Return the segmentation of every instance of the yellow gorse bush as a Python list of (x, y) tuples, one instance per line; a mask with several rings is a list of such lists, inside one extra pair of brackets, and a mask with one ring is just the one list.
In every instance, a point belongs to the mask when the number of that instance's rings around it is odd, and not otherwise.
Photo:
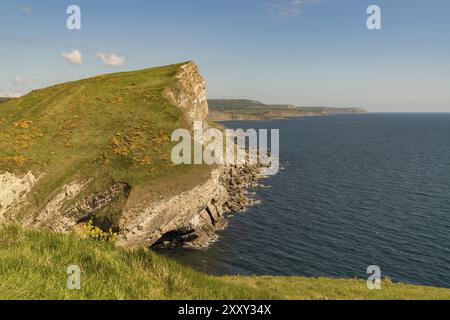
[(106, 242), (115, 242), (117, 239), (117, 234), (112, 231), (112, 229), (110, 229), (106, 232), (102, 230), (98, 227), (93, 224), (92, 220), (91, 220), (85, 225), (84, 225), (81, 231), (82, 235), (90, 239)]

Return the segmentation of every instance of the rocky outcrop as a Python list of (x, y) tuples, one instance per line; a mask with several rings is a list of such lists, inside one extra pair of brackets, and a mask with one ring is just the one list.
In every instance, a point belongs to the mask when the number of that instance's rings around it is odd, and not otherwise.
[(63, 208), (66, 203), (75, 199), (90, 181), (83, 182), (73, 181), (72, 183), (62, 186), (59, 192), (53, 197), (51, 199), (38, 214), (37, 216), (30, 216), (29, 219), (24, 222), (24, 225), (28, 227), (48, 228), (60, 231), (67, 230), (74, 226), (77, 222), (73, 223), (66, 221), (71, 218), (65, 216), (64, 208)]
[[(59, 193), (57, 193), (33, 219), (24, 223), (26, 226), (47, 229), (59, 232), (67, 232), (73, 230), (76, 225), (90, 219), (94, 213), (99, 212), (110, 205), (117, 200), (123, 197), (127, 198), (130, 191), (129, 185), (125, 183), (117, 183), (102, 192), (98, 193), (90, 194), (84, 197), (78, 197), (82, 191), (93, 179), (83, 182), (75, 181), (68, 185), (64, 185)], [(107, 227), (112, 227), (112, 223), (109, 223)]]
[(123, 243), (133, 246), (138, 245), (150, 246), (166, 235), (178, 233), (181, 235), (186, 235), (192, 230), (198, 230), (203, 224), (205, 218), (209, 218), (205, 213), (208, 206), (211, 206), (214, 202), (218, 203), (227, 198), (226, 192), (221, 183), (221, 171), (217, 169), (212, 171), (209, 179), (204, 183), (190, 190), (177, 195), (163, 197), (151, 203), (145, 208), (130, 210), (124, 213), (119, 224), (121, 230), (120, 237)]
[(181, 245), (191, 248), (204, 248), (215, 238), (216, 231), (226, 225), (225, 214), (231, 211), (236, 212), (243, 211), (248, 206), (254, 203), (248, 193), (247, 188), (257, 186), (257, 181), (260, 177), (258, 166), (231, 166), (229, 167), (221, 167), (212, 171), (210, 177), (205, 183), (179, 195), (168, 197), (164, 197), (150, 204), (146, 209), (124, 214), (120, 234), (122, 242), (128, 245), (164, 246), (175, 245)]
[(187, 248), (193, 248), (195, 249), (207, 247), (212, 241), (216, 239), (216, 231), (225, 228), (227, 224), (226, 219), (226, 214), (231, 212), (236, 213), (245, 211), (246, 208), (257, 203), (250, 195), (248, 189), (259, 186), (258, 181), (261, 178), (259, 166), (231, 166), (222, 168), (221, 185), (226, 192), (216, 195), (204, 209), (185, 225), (175, 231), (175, 237), (170, 240), (163, 238), (158, 241), (157, 245), (169, 246), (176, 245), (181, 245)]

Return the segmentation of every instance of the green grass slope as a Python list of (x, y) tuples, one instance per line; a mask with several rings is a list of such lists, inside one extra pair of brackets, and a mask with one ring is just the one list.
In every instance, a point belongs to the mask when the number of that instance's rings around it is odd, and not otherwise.
[(119, 179), (127, 181), (150, 179), (159, 174), (148, 171), (151, 166), (164, 173), (169, 167), (166, 151), (172, 130), (184, 126), (181, 110), (170, 104), (161, 93), (175, 81), (175, 76), (181, 64), (139, 71), (105, 75), (92, 78), (63, 84), (32, 92), (25, 96), (5, 103), (0, 106), (0, 168), (17, 172), (26, 172), (33, 169), (44, 171), (58, 167), (65, 172), (99, 164)]
[[(2, 226), (0, 230), (0, 299), (450, 299), (450, 290), (397, 284), (386, 281), (382, 283), (382, 290), (369, 291), (362, 280), (265, 277), (215, 277), (196, 272), (175, 262), (144, 249), (128, 250), (116, 248), (113, 244), (78, 238), (75, 234), (63, 235), (47, 232), (27, 231), (15, 226)], [(81, 268), (81, 290), (67, 290), (67, 266), (76, 264)]]

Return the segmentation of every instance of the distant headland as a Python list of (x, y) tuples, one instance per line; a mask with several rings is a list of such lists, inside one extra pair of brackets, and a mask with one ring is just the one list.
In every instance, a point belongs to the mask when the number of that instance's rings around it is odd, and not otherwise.
[(334, 114), (361, 113), (366, 113), (367, 111), (361, 108), (346, 108), (324, 107), (301, 107), (293, 105), (280, 104), (278, 105), (265, 104), (257, 100), (235, 99), (210, 99), (208, 102), (210, 111), (209, 116), (210, 120), (215, 121), (228, 121), (232, 120), (236, 121), (247, 120), (267, 120), (315, 116)]

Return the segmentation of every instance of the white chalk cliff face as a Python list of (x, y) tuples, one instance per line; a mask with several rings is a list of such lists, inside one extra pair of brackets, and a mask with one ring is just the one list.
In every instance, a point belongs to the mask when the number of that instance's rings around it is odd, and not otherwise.
[[(216, 230), (224, 225), (224, 212), (242, 210), (247, 203), (244, 187), (255, 182), (258, 175), (256, 169), (223, 167), (212, 168), (208, 179), (199, 185), (179, 193), (170, 195), (162, 194), (158, 197), (151, 195), (140, 196), (138, 201), (130, 195), (134, 192), (126, 182), (111, 182), (100, 189), (94, 186), (96, 178), (84, 179), (78, 178), (63, 184), (51, 193), (45, 203), (33, 206), (26, 206), (31, 203), (35, 204), (34, 194), (36, 186), (44, 175), (38, 172), (30, 172), (22, 176), (7, 172), (0, 172), (0, 223), (17, 223), (30, 228), (45, 229), (61, 232), (70, 232), (78, 224), (84, 222), (94, 214), (110, 208), (119, 212), (118, 227), (119, 240), (125, 246), (149, 246), (159, 243), (175, 242), (194, 247), (204, 247), (214, 235)], [(174, 83), (164, 91), (164, 96), (174, 105), (181, 109), (189, 122), (202, 121), (206, 124), (208, 109), (205, 90), (205, 82), (201, 76), (198, 68), (194, 63), (189, 62), (180, 67)]]
[(11, 215), (12, 212), (17, 212), (27, 200), (27, 196), (34, 186), (38, 179), (34, 174), (30, 172), (23, 176), (17, 176), (8, 172), (4, 172), (0, 174), (0, 223), (9, 219), (14, 221), (14, 215)]
[(205, 81), (201, 76), (198, 68), (193, 61), (185, 64), (181, 67), (179, 72), (176, 76), (177, 80), (174, 85), (165, 90), (164, 95), (176, 106), (183, 110), (193, 125), (193, 121), (206, 121), (209, 112), (205, 88)]

